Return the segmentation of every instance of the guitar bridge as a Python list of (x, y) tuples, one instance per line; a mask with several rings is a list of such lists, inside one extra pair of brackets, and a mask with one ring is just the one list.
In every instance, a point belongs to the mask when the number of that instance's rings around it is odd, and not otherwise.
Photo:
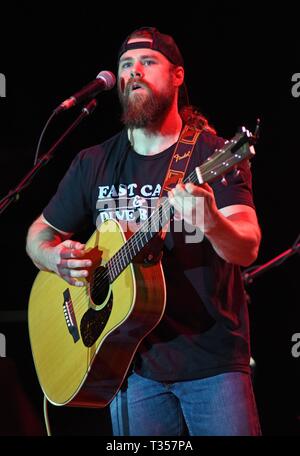
[(75, 315), (72, 301), (69, 289), (67, 288), (63, 293), (64, 300), (63, 305), (64, 316), (68, 329), (69, 332), (73, 338), (74, 343), (76, 343), (80, 338), (78, 327)]

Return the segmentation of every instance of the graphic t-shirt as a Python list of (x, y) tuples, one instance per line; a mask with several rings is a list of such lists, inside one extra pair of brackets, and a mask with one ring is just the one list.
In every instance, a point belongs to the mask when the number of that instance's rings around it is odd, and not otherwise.
[[(190, 380), (209, 376), (228, 371), (240, 371), (249, 372), (249, 334), (247, 305), (239, 266), (228, 263), (218, 256), (205, 236), (175, 227), (175, 222), (171, 222), (163, 247), (162, 264), (165, 276), (167, 296), (166, 308), (162, 319), (156, 327), (142, 342), (135, 357), (133, 368), (139, 374), (156, 380), (167, 381)], [(75, 233), (91, 218), (96, 228), (106, 219), (113, 218), (120, 221), (141, 223), (147, 219), (156, 206), (175, 145), (156, 155), (146, 156), (136, 153), (131, 147), (126, 134), (124, 130), (107, 141), (82, 151), (76, 156), (53, 197), (43, 212), (45, 219), (59, 230)], [(245, 161), (239, 165), (240, 173), (236, 176), (233, 171), (227, 175), (227, 185), (223, 185), (220, 179), (211, 184), (218, 208), (239, 204), (247, 205), (254, 208), (249, 163)], [(187, 176), (225, 142), (222, 138), (203, 132), (198, 139), (185, 176)], [(187, 243), (187, 233), (193, 241)]]

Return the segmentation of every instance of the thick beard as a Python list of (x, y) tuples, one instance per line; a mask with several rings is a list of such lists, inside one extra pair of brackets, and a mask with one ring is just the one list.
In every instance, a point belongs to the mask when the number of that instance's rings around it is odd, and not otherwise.
[(124, 124), (130, 129), (137, 128), (148, 128), (153, 129), (157, 125), (159, 125), (166, 115), (172, 105), (175, 94), (175, 89), (169, 83), (165, 92), (157, 94), (154, 94), (152, 90), (147, 86), (145, 90), (141, 94), (137, 93), (130, 98), (128, 90), (125, 90), (124, 94), (119, 93), (119, 97), (122, 105), (123, 111), (121, 119)]

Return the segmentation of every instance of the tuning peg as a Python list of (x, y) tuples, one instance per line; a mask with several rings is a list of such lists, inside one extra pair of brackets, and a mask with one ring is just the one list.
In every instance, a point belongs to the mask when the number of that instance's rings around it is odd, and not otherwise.
[(236, 166), (234, 169), (234, 178), (237, 178), (239, 176), (240, 172), (240, 171)]
[(237, 129), (237, 133), (246, 133), (247, 136), (249, 136), (250, 132), (249, 134), (249, 130), (247, 130), (245, 126), (239, 126)]
[(224, 175), (221, 180), (221, 183), (225, 186), (229, 185), (228, 184), (227, 180), (226, 179)]

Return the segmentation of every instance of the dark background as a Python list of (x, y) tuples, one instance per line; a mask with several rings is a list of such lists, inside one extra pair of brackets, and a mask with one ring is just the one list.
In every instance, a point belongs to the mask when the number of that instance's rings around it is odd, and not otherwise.
[[(185, 58), (186, 76), (191, 102), (200, 108), (217, 130), (219, 135), (228, 138), (234, 135), (238, 126), (243, 125), (253, 131), (258, 116), (261, 120), (261, 135), (252, 164), (254, 195), (263, 236), (260, 253), (255, 265), (264, 263), (292, 246), (299, 232), (299, 196), (298, 187), (300, 98), (292, 97), (292, 75), (300, 71), (299, 51), (300, 45), (296, 14), (292, 6), (264, 11), (254, 3), (235, 6), (206, 5), (176, 7), (166, 4), (168, 13), (161, 13), (161, 5), (135, 3), (97, 7), (92, 3), (67, 7), (48, 5), (30, 6), (27, 1), (25, 6), (1, 6), (0, 55), (0, 72), (6, 75), (6, 98), (0, 98), (0, 134), (1, 198), (14, 187), (32, 166), (38, 138), (51, 111), (63, 100), (92, 80), (103, 70), (116, 71), (116, 55), (122, 40), (134, 29), (144, 25), (157, 27), (163, 32), (173, 35)], [(0, 388), (0, 434), (30, 435), (43, 433), (42, 395), (34, 370), (27, 328), (26, 315), (29, 293), (37, 271), (25, 253), (25, 238), (28, 227), (41, 212), (76, 153), (82, 148), (102, 141), (118, 131), (120, 110), (115, 89), (98, 97), (99, 106), (90, 118), (86, 119), (56, 152), (55, 158), (35, 178), (16, 204), (12, 204), (1, 216), (2, 289), (0, 307), (0, 332), (6, 335), (7, 358), (0, 358), (1, 379)], [(300, 333), (299, 257), (294, 255), (281, 265), (266, 272), (247, 287), (252, 331), (252, 350), (256, 365), (254, 383), (264, 435), (300, 435), (299, 367), (300, 358), (293, 358), (291, 352), (293, 333)], [(86, 434), (111, 435), (108, 410), (89, 410), (49, 406), (50, 421), (54, 435)], [(74, 109), (59, 116), (47, 131), (42, 146), (43, 153), (75, 118), (78, 111)]]

